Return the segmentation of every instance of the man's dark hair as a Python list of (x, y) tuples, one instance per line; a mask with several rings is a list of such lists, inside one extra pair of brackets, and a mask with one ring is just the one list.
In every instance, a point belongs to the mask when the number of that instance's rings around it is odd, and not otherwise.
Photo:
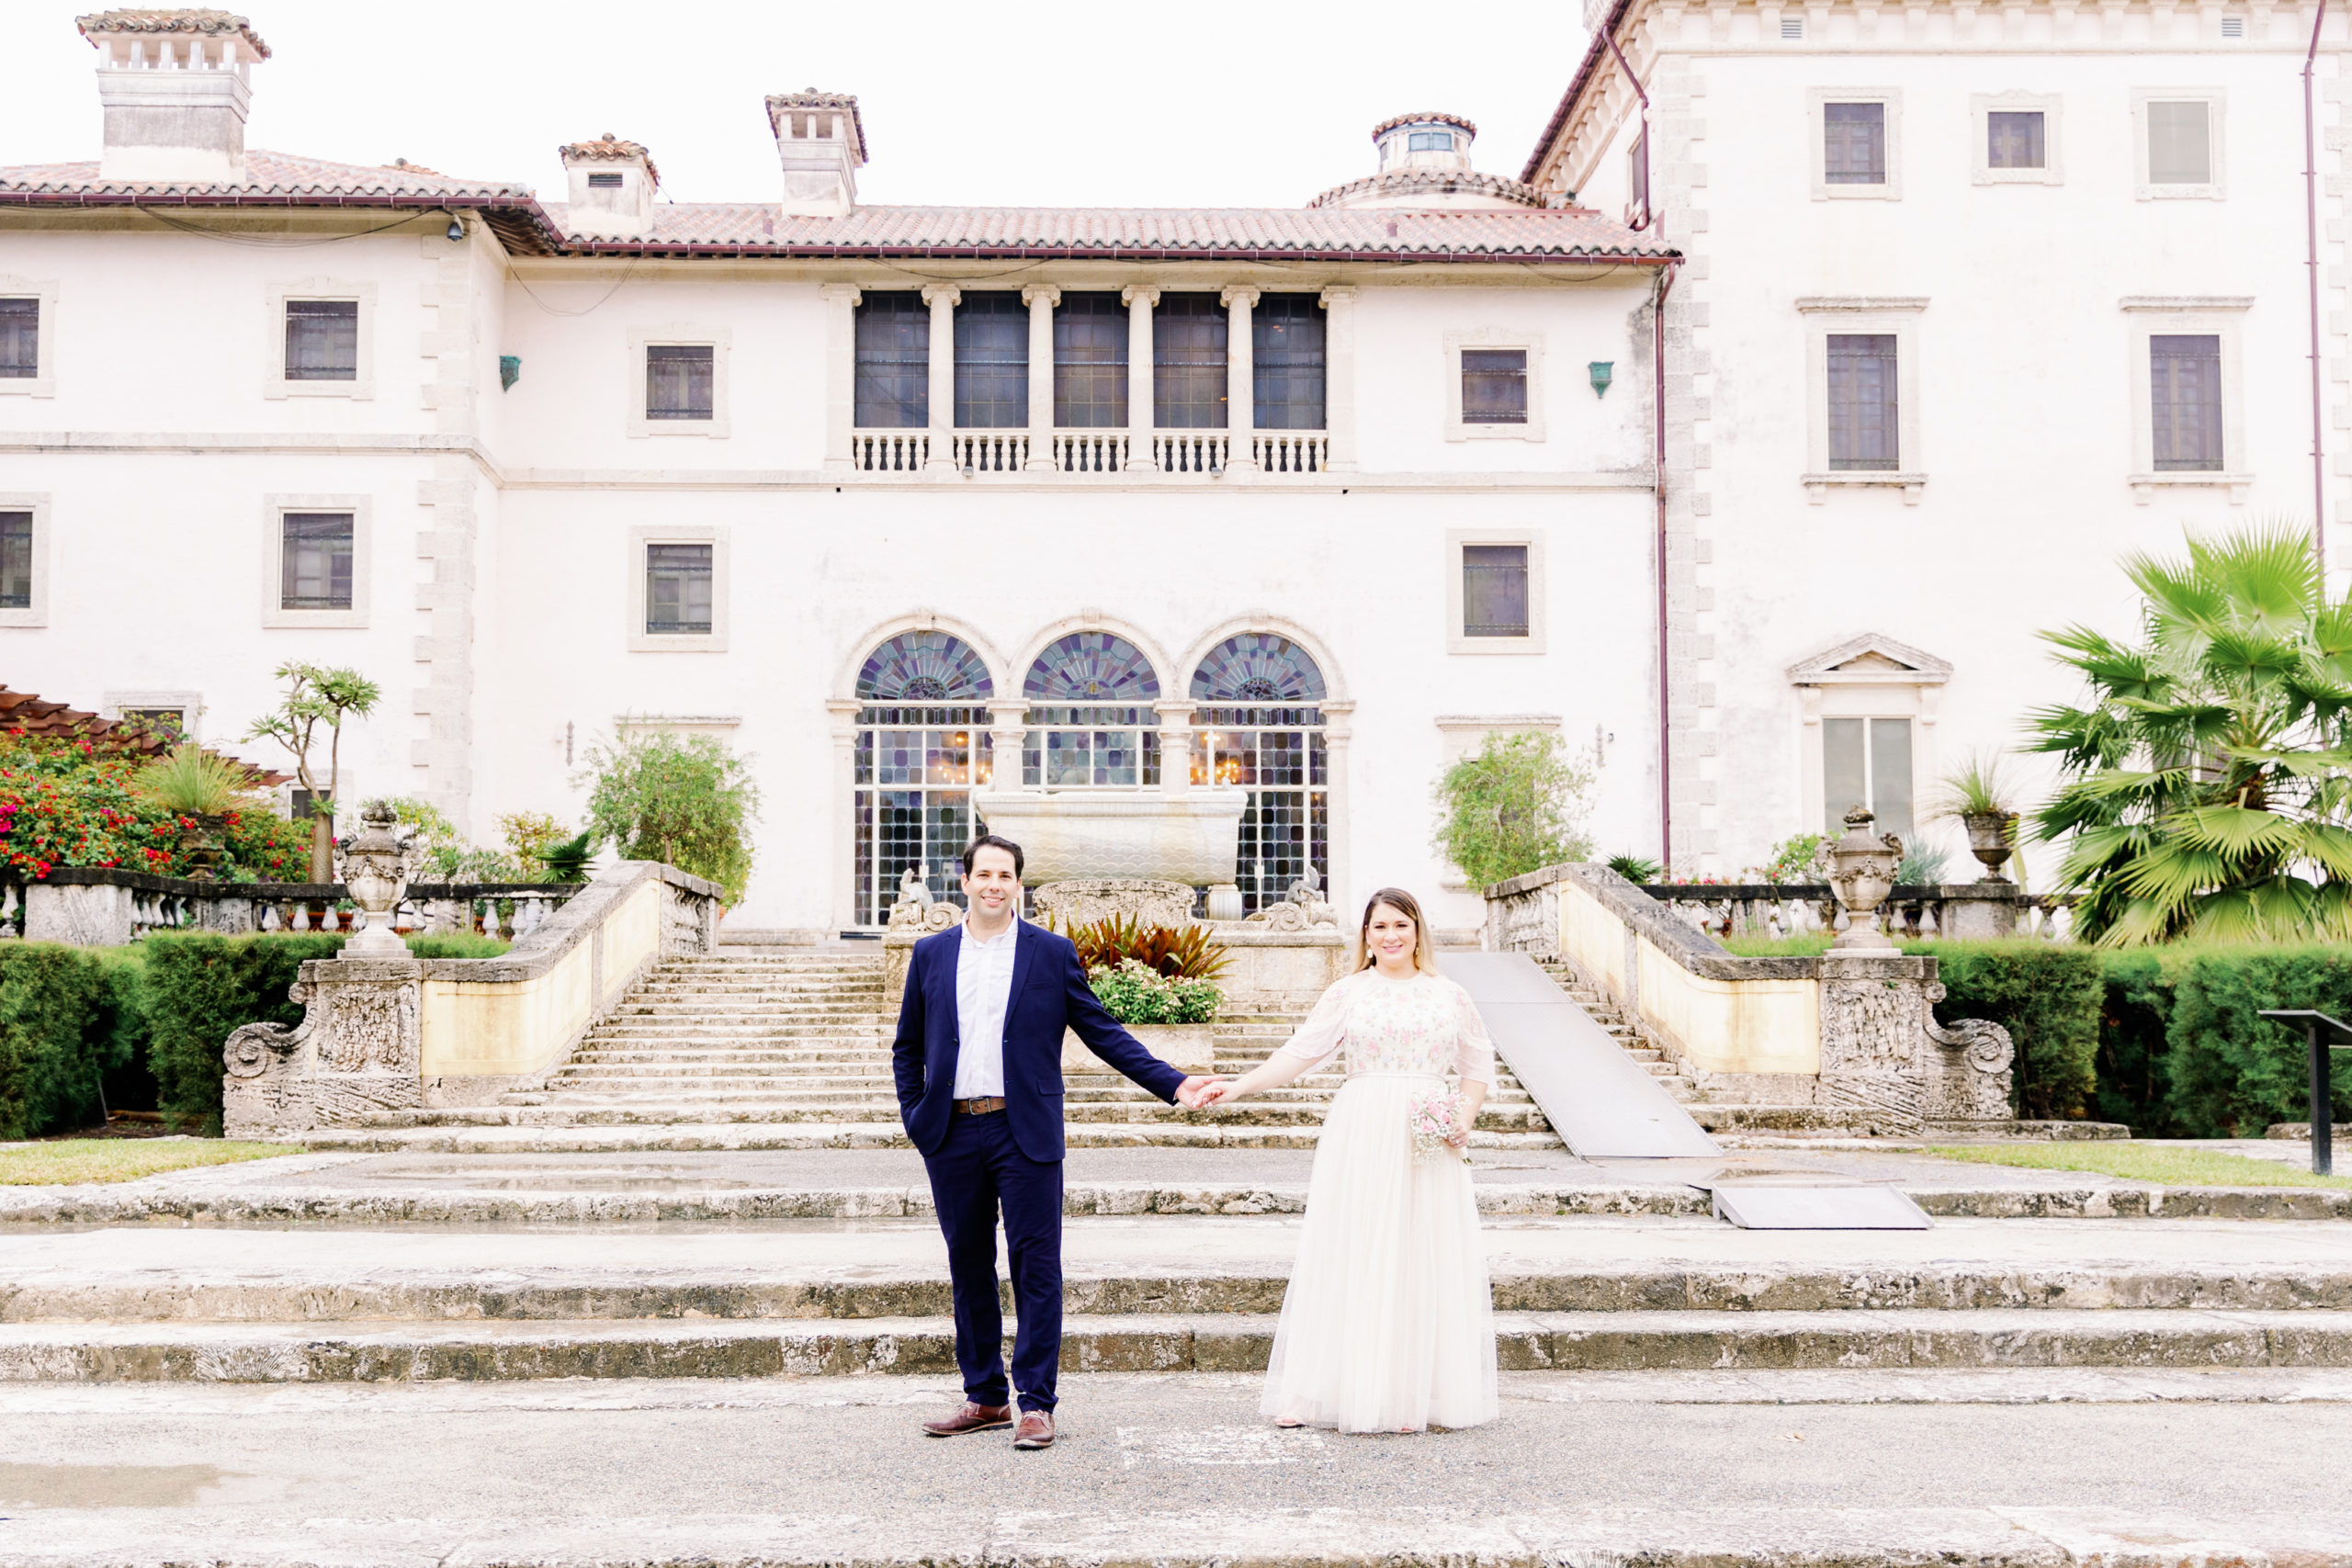
[(1017, 843), (996, 834), (982, 834), (973, 840), (961, 855), (961, 863), (966, 875), (972, 873), (974, 857), (980, 849), (991, 847), (1009, 852), (1012, 859), (1017, 878), (1023, 874), (1024, 863), (1023, 852)]

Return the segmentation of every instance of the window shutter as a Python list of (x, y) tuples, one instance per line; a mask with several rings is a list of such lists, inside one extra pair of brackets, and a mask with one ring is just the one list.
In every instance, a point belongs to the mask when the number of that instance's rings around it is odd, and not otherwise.
[(1831, 470), (1894, 470), (1900, 468), (1897, 344), (1895, 334), (1830, 334), (1826, 341), (1828, 465)]
[(1523, 637), (1529, 635), (1529, 547), (1524, 545), (1464, 545), (1463, 549), (1463, 635), (1466, 637)]

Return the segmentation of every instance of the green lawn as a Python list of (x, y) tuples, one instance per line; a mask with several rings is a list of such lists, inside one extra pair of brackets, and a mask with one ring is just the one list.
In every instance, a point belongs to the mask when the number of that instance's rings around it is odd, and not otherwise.
[(2039, 1169), (2096, 1172), (2118, 1178), (2181, 1186), (2233, 1187), (2320, 1187), (2352, 1189), (2352, 1176), (2315, 1177), (2308, 1168), (2308, 1150), (2300, 1155), (2303, 1164), (2290, 1165), (2212, 1150), (2140, 1142), (2086, 1142), (1934, 1147), (1926, 1152), (1954, 1160)]
[(0, 1146), (0, 1185), (40, 1185), (119, 1182), (162, 1172), (305, 1152), (299, 1145), (189, 1138), (77, 1138)]

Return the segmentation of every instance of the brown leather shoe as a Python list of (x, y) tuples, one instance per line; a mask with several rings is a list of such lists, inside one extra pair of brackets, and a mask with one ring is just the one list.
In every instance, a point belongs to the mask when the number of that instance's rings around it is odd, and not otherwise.
[(923, 1423), (923, 1428), (927, 1434), (936, 1437), (951, 1437), (1012, 1425), (1011, 1406), (986, 1406), (967, 1400), (951, 1416), (944, 1419)]
[(1012, 1445), (1016, 1450), (1042, 1450), (1053, 1445), (1056, 1435), (1052, 1413), (1044, 1411), (1024, 1411), (1021, 1416)]

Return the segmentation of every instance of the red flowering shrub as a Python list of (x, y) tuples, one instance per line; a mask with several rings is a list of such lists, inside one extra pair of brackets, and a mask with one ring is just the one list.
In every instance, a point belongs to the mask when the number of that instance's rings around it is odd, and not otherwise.
[[(85, 739), (0, 734), (0, 858), (17, 875), (39, 880), (59, 866), (114, 866), (165, 876), (184, 876), (187, 868), (180, 849), (179, 833), (194, 824), (140, 799), (130, 787), (142, 761), (136, 754)], [(288, 822), (262, 808), (227, 814), (225, 874), (234, 880), (298, 880), (307, 872), (308, 825)]]

